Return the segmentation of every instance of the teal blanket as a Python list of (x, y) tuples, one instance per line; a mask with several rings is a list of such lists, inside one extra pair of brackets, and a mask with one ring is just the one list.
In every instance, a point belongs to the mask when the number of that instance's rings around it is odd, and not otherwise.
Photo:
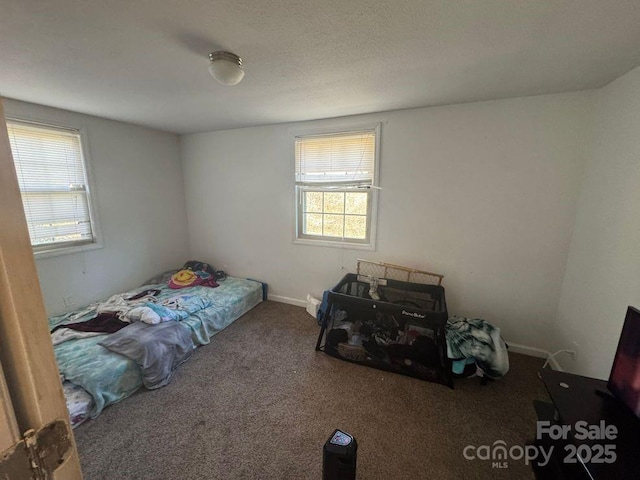
[[(70, 340), (55, 346), (54, 349), (60, 372), (65, 379), (83, 388), (94, 398), (94, 404), (90, 414), (93, 419), (99, 415), (105, 406), (118, 402), (131, 395), (143, 385), (141, 370), (135, 362), (122, 355), (112, 352), (97, 344), (109, 335), (99, 335), (94, 337)], [(229, 277), (216, 288), (198, 286), (179, 290), (169, 289), (167, 285), (146, 285), (126, 294), (134, 295), (141, 291), (152, 288), (162, 289), (157, 297), (161, 301), (180, 295), (194, 295), (202, 308), (193, 311), (180, 321), (190, 329), (193, 342), (196, 347), (210, 343), (210, 338), (262, 301), (262, 283), (233, 277)], [(61, 323), (68, 321), (69, 313), (61, 316), (53, 317), (49, 320), (50, 328)]]

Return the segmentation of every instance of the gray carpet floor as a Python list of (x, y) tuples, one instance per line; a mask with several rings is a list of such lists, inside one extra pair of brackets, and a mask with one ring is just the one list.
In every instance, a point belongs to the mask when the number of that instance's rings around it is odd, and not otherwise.
[(548, 398), (536, 374), (543, 362), (539, 359), (511, 353), (511, 371), (503, 380), (482, 387), (477, 378), (456, 380), (455, 389), (338, 360), (314, 350), (318, 329), (314, 319), (302, 308), (266, 301), (211, 339), (211, 344), (198, 349), (190, 360), (179, 368), (170, 385), (155, 391), (142, 390), (74, 430), (86, 479), (322, 479), (322, 446), (336, 427), (353, 434), (358, 442), (357, 475), (358, 480), (533, 478), (530, 465), (511, 460), (506, 469), (493, 469), (490, 462), (463, 458), (465, 445), (491, 445), (499, 439), (510, 445), (523, 445), (535, 432), (535, 415), (531, 401)]

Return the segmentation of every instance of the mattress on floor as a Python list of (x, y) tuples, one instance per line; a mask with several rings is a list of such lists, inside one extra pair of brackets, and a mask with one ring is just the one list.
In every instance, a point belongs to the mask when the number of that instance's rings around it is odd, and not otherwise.
[(82, 388), (68, 381), (63, 381), (63, 390), (69, 414), (71, 426), (75, 428), (89, 418), (89, 415), (94, 403), (93, 398)]
[[(61, 375), (69, 384), (65, 390), (69, 393), (68, 406), (70, 413), (79, 409), (78, 404), (83, 404), (88, 411), (88, 416), (94, 418), (98, 416), (104, 407), (120, 401), (129, 396), (142, 386), (142, 374), (140, 368), (134, 361), (98, 345), (108, 334), (87, 338), (69, 340), (53, 347)], [(263, 290), (260, 282), (232, 277), (228, 277), (215, 288), (199, 286), (177, 290), (169, 289), (167, 285), (146, 285), (128, 293), (132, 295), (146, 289), (161, 289), (157, 297), (160, 301), (175, 296), (177, 292), (205, 297), (209, 306), (192, 314), (181, 322), (190, 328), (195, 347), (210, 343), (210, 338), (262, 301)], [(49, 320), (50, 329), (67, 321), (69, 313), (63, 316), (53, 317)], [(88, 406), (78, 398), (85, 396), (72, 386), (80, 387), (91, 399)]]

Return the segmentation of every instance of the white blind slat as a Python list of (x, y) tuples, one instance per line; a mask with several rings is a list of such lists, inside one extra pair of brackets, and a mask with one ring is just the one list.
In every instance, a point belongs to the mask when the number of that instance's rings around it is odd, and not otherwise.
[(14, 121), (7, 121), (7, 127), (12, 151), (32, 245), (39, 246), (60, 243), (88, 242), (93, 240), (86, 179), (80, 134), (77, 130), (71, 130)]
[(364, 131), (366, 132), (349, 133), (333, 135), (300, 137), (295, 140), (295, 168), (296, 182), (301, 184), (308, 183), (331, 183), (336, 182), (373, 183), (375, 164), (375, 131)]

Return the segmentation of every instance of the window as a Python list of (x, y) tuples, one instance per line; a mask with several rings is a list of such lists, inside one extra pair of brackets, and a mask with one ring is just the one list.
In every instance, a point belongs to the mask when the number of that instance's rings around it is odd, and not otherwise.
[(15, 120), (7, 120), (7, 128), (32, 246), (36, 254), (96, 243), (96, 233), (92, 218), (90, 197), (80, 132), (76, 130)]
[(376, 202), (377, 196), (377, 169), (379, 134), (379, 126), (362, 129), (295, 136), (295, 169), (297, 228), (296, 242), (329, 245), (349, 245), (356, 248), (366, 248), (370, 249), (374, 248)]

